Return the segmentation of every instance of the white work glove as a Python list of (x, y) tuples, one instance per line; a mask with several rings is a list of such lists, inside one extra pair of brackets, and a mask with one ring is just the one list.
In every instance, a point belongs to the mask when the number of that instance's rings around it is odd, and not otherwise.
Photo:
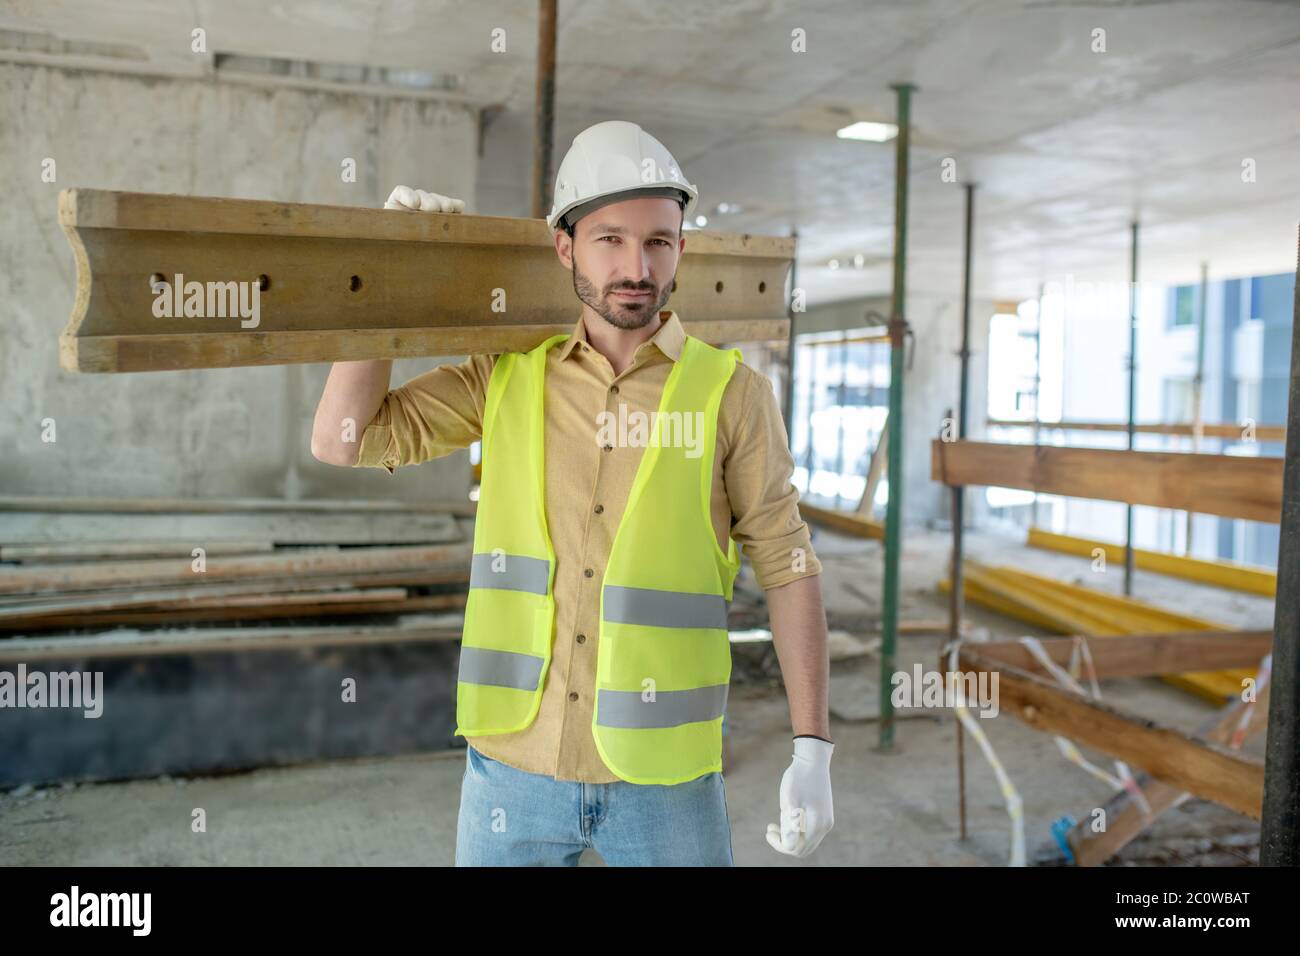
[(781, 825), (769, 824), (766, 835), (768, 844), (779, 853), (805, 858), (814, 852), (833, 825), (833, 808), (829, 767), (834, 744), (815, 737), (800, 736), (793, 739), (793, 762), (783, 775), (779, 792)]
[(424, 190), (398, 185), (392, 192), (384, 205), (384, 209), (446, 213), (463, 213), (465, 206), (464, 201)]

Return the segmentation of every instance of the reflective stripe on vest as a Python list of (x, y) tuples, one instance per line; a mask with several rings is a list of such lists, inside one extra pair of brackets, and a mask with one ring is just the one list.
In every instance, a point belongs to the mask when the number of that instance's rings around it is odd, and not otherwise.
[(724, 684), (680, 691), (657, 691), (649, 702), (640, 691), (618, 691), (603, 689), (598, 692), (599, 726), (618, 728), (668, 728), (690, 723), (719, 719), (723, 716), (729, 685)]
[(537, 687), (545, 660), (541, 657), (514, 652), (497, 651), (474, 647), (461, 647), (458, 680), (464, 682), (533, 691)]
[(605, 621), (660, 627), (685, 628), (727, 628), (727, 600), (720, 595), (698, 594), (607, 585), (603, 587), (604, 602), (603, 609)]
[(472, 555), (469, 587), (523, 591), (543, 595), (547, 593), (550, 564), (547, 560), (518, 555), (485, 553)]

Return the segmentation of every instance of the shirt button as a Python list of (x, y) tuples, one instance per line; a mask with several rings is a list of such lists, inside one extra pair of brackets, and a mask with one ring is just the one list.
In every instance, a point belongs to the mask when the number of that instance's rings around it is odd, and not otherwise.
[(602, 447), (603, 451), (607, 452), (611, 451), (613, 446), (609, 444), (608, 444)]
[(579, 695), (575, 692), (570, 692), (567, 698), (571, 701), (577, 701)]
[(599, 514), (603, 513), (604, 509), (602, 504), (597, 504), (594, 509), (595, 513)]
[(588, 568), (584, 570), (585, 577), (590, 578), (594, 576), (594, 572), (592, 568)]
[(586, 638), (585, 634), (580, 633), (576, 635), (576, 642), (580, 644), (585, 643)]
[(619, 394), (619, 386), (615, 384), (611, 386), (610, 391), (615, 394)]

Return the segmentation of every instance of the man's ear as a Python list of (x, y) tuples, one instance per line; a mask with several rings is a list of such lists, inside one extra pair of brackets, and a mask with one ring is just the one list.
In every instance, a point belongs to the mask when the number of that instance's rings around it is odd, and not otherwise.
[(556, 229), (554, 232), (554, 244), (557, 255), (563, 265), (568, 269), (572, 269), (572, 253), (573, 239), (562, 229)]

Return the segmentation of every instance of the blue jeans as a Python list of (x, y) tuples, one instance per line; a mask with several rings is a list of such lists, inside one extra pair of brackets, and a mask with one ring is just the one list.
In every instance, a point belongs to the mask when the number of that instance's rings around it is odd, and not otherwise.
[(734, 866), (723, 776), (716, 771), (679, 785), (641, 785), (623, 781), (600, 784), (563, 781), (513, 768), (467, 746), (455, 851), (455, 866), (576, 866), (584, 848), (593, 847), (609, 866)]

